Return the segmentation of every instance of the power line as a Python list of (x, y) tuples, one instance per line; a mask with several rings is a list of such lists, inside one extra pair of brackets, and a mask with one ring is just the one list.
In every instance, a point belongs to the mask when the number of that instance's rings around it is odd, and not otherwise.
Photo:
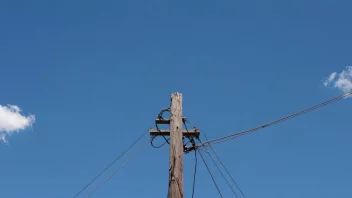
[[(226, 177), (225, 176), (215, 161), (212, 156), (209, 152), (207, 152), (209, 156), (218, 170), (222, 176), (223, 178), (226, 182), (230, 188), (231, 190), (234, 194), (236, 198), (238, 198), (237, 194)], [(199, 140), (200, 142), (202, 141), (200, 140)]]
[(131, 160), (145, 148), (148, 143), (145, 143), (135, 154), (124, 162), (117, 170), (106, 179), (96, 188), (86, 197), (88, 198), (90, 197), (99, 189), (109, 180), (119, 171)]
[(195, 166), (194, 170), (193, 185), (192, 194), (192, 198), (194, 198), (195, 188), (196, 181), (197, 167), (198, 162), (197, 155), (197, 150), (194, 150), (195, 154)]
[(74, 197), (75, 198), (79, 195), (89, 186), (97, 179), (108, 169), (118, 160), (127, 152), (141, 140), (139, 139), (141, 139), (150, 131), (148, 130), (145, 132), (132, 144), (121, 154), (111, 163), (105, 168), (97, 175), (96, 175), (94, 179), (93, 179), (77, 193)]
[[(166, 144), (170, 144), (169, 141), (171, 139), (167, 139), (164, 135), (161, 134), (161, 129), (160, 131), (159, 127), (157, 123), (155, 123), (155, 126), (160, 135), (164, 138), (165, 142), (162, 144), (158, 146), (155, 146), (153, 142), (154, 140), (157, 136), (157, 135), (151, 137), (150, 143), (153, 148), (160, 148), (164, 146)], [(162, 109), (158, 115), (158, 119), (161, 120), (165, 120), (163, 116), (164, 113), (166, 112), (170, 112), (170, 108), (165, 108), (163, 109)]]
[(223, 197), (219, 188), (210, 170), (204, 158), (203, 157), (202, 152), (201, 154), (201, 150), (199, 153), (202, 159), (202, 160), (206, 167), (208, 171), (210, 176), (211, 176), (213, 182), (216, 187), (218, 192), (219, 192), (220, 197), (223, 198)]
[[(219, 157), (211, 145), (210, 146), (209, 144), (210, 148), (220, 163), (221, 165), (229, 176), (234, 184), (235, 184), (236, 187), (240, 192), (244, 198), (245, 198), (245, 196), (241, 189), (239, 187), (237, 183), (229, 172), (228, 170), (220, 159)], [(208, 141), (208, 139), (205, 133), (203, 131), (203, 134), (207, 141)], [(237, 198), (237, 195), (236, 196)]]
[(219, 138), (205, 142), (199, 145), (196, 146), (199, 147), (204, 146), (208, 146), (211, 144), (221, 143), (222, 142), (227, 141), (252, 132), (277, 124), (293, 118), (306, 113), (314, 110), (327, 105), (331, 103), (344, 98), (350, 95), (352, 95), (352, 91), (339, 96), (338, 96), (326, 101), (311, 107), (295, 113), (277, 120), (251, 129), (237, 133)]
[[(229, 176), (236, 187), (240, 192), (244, 198), (245, 198), (245, 196), (243, 192), (239, 187), (237, 183), (232, 176), (219, 157), (211, 145), (209, 145), (212, 151), (220, 163), (221, 165), (225, 170), (228, 175)], [(190, 121), (189, 120), (185, 120), (186, 122), (190, 124), (196, 129), (197, 127)], [(202, 133), (206, 140), (207, 142), (208, 140), (208, 139), (206, 135), (203, 130), (203, 132)], [(210, 157), (211, 157), (210, 153), (208, 151), (204, 151), (207, 152)], [(236, 197), (237, 197), (237, 194), (233, 191)], [(203, 144), (201, 140), (199, 139), (198, 139), (201, 143), (202, 144)], [(213, 162), (215, 163), (214, 159)], [(194, 150), (197, 151), (197, 149)], [(186, 123), (185, 126), (186, 128)], [(225, 180), (227, 181), (226, 178)], [(232, 187), (231, 189), (233, 190)]]
[[(151, 137), (150, 142), (151, 146), (154, 148), (160, 148), (164, 146), (166, 144), (171, 144), (169, 143), (169, 139), (168, 139), (163, 135), (161, 133), (161, 129), (160, 131), (159, 127), (157, 123), (155, 123), (155, 126), (157, 130), (159, 133), (164, 138), (165, 142), (162, 144), (158, 146), (155, 146), (153, 142), (154, 142), (154, 139), (158, 136), (156, 135)], [(161, 118), (162, 112), (168, 110), (163, 109), (158, 116), (159, 119), (164, 119), (162, 116)]]
[(155, 146), (153, 142), (154, 142), (154, 139), (158, 136), (153, 136), (152, 138), (151, 136), (150, 143), (153, 148), (160, 148), (164, 146), (164, 145), (168, 143), (168, 141), (169, 140), (165, 139), (165, 142), (158, 146)]

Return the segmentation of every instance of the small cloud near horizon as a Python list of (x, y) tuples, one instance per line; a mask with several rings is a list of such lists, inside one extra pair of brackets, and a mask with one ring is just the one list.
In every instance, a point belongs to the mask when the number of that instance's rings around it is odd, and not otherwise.
[(31, 126), (35, 121), (35, 116), (31, 114), (27, 115), (29, 116), (24, 115), (19, 107), (15, 105), (5, 105), (7, 106), (0, 105), (0, 141), (7, 143), (7, 137), (13, 133), (18, 132), (27, 128)]
[(346, 68), (339, 73), (338, 72), (334, 72), (329, 75), (323, 83), (325, 87), (331, 86), (345, 93), (350, 92), (352, 91), (352, 66), (347, 66)]

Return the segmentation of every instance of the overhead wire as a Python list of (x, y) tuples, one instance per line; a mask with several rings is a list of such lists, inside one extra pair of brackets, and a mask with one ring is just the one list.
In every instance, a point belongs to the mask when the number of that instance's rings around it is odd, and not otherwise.
[[(237, 183), (234, 179), (233, 177), (225, 166), (222, 161), (217, 154), (211, 145), (209, 146), (212, 151), (220, 163), (222, 167), (223, 167), (227, 174), (229, 176), (236, 187), (240, 192), (243, 197), (245, 198), (245, 196), (243, 192), (239, 187)], [(208, 140), (208, 139), (205, 133), (203, 131), (202, 133), (206, 140)], [(237, 195), (234, 191), (236, 198), (237, 196)], [(209, 152), (208, 154), (211, 156)]]
[(98, 187), (93, 190), (87, 197), (88, 198), (90, 197), (98, 190), (109, 180), (118, 172), (131, 160), (134, 158), (147, 146), (148, 142), (146, 143), (135, 153), (134, 154), (134, 155), (125, 161), (118, 169), (102, 182), (100, 183)]
[(201, 152), (201, 150), (199, 153), (203, 162), (205, 165), (208, 171), (209, 175), (210, 175), (213, 182), (215, 186), (216, 187), (219, 194), (221, 198), (223, 198), (223, 196), (218, 186), (212, 173), (211, 172), (211, 171), (206, 162)]
[[(238, 198), (238, 196), (234, 189), (233, 188), (228, 180), (225, 176), (224, 174), (219, 167), (210, 153), (208, 151), (208, 154), (210, 158), (213, 162), (215, 166), (220, 173), (223, 178), (226, 182), (229, 187), (235, 196), (237, 198)], [(201, 142), (200, 139), (199, 141)]]
[[(235, 181), (233, 177), (225, 166), (224, 164), (211, 145), (209, 145), (211, 149), (212, 153), (213, 152), (217, 159), (220, 163), (222, 167), (223, 167), (227, 174), (231, 179), (233, 183), (240, 192), (243, 197), (245, 198), (245, 196), (243, 192), (240, 188), (236, 181)], [(190, 124), (196, 129), (198, 128), (191, 122), (192, 121), (186, 120), (184, 121)], [(208, 140), (208, 138), (206, 134), (202, 130), (202, 134), (206, 140), (207, 142)], [(213, 159), (209, 151), (205, 150), (204, 152), (205, 152)], [(231, 189), (237, 198), (237, 194), (233, 191), (232, 187)], [(196, 148), (195, 151), (196, 152), (197, 150), (201, 150), (201, 148)], [(198, 137), (199, 142), (202, 144), (202, 142)], [(224, 178), (224, 176), (220, 170), (219, 170), (223, 176)], [(214, 160), (212, 161), (216, 164)], [(185, 126), (186, 128), (186, 123)], [(227, 181), (226, 178), (225, 180)], [(228, 184), (229, 186), (229, 183)]]
[(188, 135), (187, 137), (189, 141), (185, 143), (183, 143), (184, 152), (187, 153), (189, 153), (189, 151), (187, 147), (188, 142), (189, 143), (192, 143), (192, 147), (195, 147), (196, 145), (195, 140), (194, 142), (194, 137), (198, 138), (196, 137), (198, 136), (192, 136), (188, 129), (186, 122), (186, 119), (183, 119), (182, 121)]
[(192, 194), (192, 198), (194, 198), (195, 188), (196, 181), (197, 167), (198, 163), (197, 154), (197, 150), (194, 150), (195, 156), (195, 165), (194, 172), (193, 183)]
[[(155, 135), (151, 137), (150, 142), (151, 146), (154, 148), (160, 148), (164, 146), (166, 144), (170, 144), (169, 141), (171, 139), (167, 139), (162, 133), (161, 135), (161, 131), (157, 123), (155, 123), (155, 126), (157, 130), (159, 133), (159, 135)], [(154, 139), (158, 136), (162, 136), (165, 141), (164, 143), (158, 146), (155, 146), (153, 142), (154, 142)], [(164, 108), (166, 109), (162, 109), (158, 115), (158, 119), (161, 120), (165, 120), (163, 116), (164, 111), (165, 112), (169, 112), (170, 110), (170, 108)]]
[[(158, 124), (155, 124), (155, 126), (160, 135), (156, 135), (151, 137), (150, 142), (151, 146), (154, 148), (160, 148), (164, 146), (166, 144), (171, 144), (169, 143), (169, 139), (168, 139), (163, 135), (161, 134), (161, 130), (159, 129)], [(162, 136), (165, 141), (164, 143), (158, 146), (155, 146), (153, 142), (154, 142), (154, 139), (158, 136)]]
[(121, 154), (117, 157), (107, 166), (99, 173), (87, 184), (73, 197), (75, 198), (77, 197), (86, 189), (96, 180), (108, 169), (114, 164), (126, 153), (140, 141), (149, 131), (148, 129), (146, 132), (145, 132), (136, 140)]
[(284, 117), (272, 122), (247, 130), (237, 133), (229, 135), (219, 138), (213, 140), (207, 141), (199, 145), (197, 145), (197, 147), (208, 146), (212, 144), (215, 144), (230, 140), (249, 133), (274, 125), (285, 121), (301, 115), (319, 108), (327, 105), (331, 103), (344, 98), (348, 96), (352, 95), (352, 91), (351, 91), (333, 98), (321, 103), (311, 107), (292, 114), (288, 116)]

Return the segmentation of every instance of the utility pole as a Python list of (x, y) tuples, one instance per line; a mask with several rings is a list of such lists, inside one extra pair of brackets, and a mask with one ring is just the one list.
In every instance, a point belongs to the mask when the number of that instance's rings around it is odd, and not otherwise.
[(183, 183), (183, 142), (182, 137), (183, 139), (182, 128), (183, 123), (182, 120), (182, 93), (175, 93), (171, 95), (170, 116), (170, 158), (169, 177), (168, 198), (184, 198)]
[[(169, 142), (170, 146), (170, 159), (169, 173), (168, 194), (168, 198), (184, 198), (183, 181), (183, 152), (187, 152), (191, 151), (184, 147), (183, 137), (192, 138), (199, 138), (200, 132), (199, 130), (195, 128), (192, 130), (182, 130), (183, 123), (186, 121), (186, 117), (182, 117), (182, 93), (173, 93), (171, 96), (171, 101), (170, 108), (162, 110), (159, 115), (155, 122), (158, 129), (150, 129), (149, 131), (151, 137), (155, 138), (155, 136), (170, 136)], [(160, 130), (157, 124), (170, 124), (170, 130)], [(163, 112), (168, 111), (170, 112), (170, 119), (166, 119), (162, 117)]]

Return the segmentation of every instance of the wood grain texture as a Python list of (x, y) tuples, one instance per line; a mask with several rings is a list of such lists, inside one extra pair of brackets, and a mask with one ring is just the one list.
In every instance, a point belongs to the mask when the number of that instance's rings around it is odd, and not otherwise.
[(183, 143), (182, 139), (183, 135), (182, 130), (182, 94), (178, 93), (171, 94), (170, 118), (170, 158), (169, 179), (168, 194), (168, 198), (184, 198), (183, 181)]

